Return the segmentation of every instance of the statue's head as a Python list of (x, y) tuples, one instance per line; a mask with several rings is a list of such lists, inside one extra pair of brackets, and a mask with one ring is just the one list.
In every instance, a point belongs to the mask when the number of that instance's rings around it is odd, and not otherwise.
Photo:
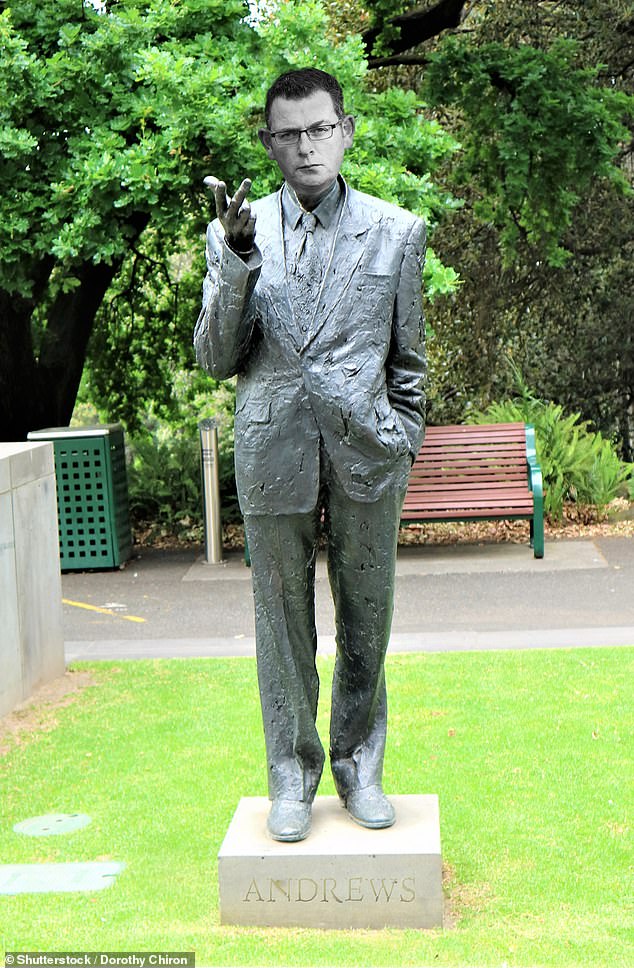
[(311, 67), (287, 72), (276, 79), (267, 92), (265, 111), (267, 127), (258, 132), (269, 157), (277, 163), (285, 179), (306, 207), (312, 207), (328, 190), (338, 176), (346, 149), (352, 147), (355, 127), (354, 118), (344, 112), (343, 92), (336, 78), (325, 72)]

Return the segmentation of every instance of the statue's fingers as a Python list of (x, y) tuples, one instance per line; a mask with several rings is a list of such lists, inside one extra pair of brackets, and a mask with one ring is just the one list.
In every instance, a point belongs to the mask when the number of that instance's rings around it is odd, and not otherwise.
[(239, 212), (252, 186), (252, 182), (250, 178), (245, 178), (240, 185), (233, 198), (231, 204), (235, 206), (235, 213)]
[(220, 219), (225, 216), (228, 206), (228, 202), (226, 188), (226, 184), (214, 176), (205, 176), (204, 183), (214, 194), (216, 205), (217, 214)]
[(214, 190), (217, 212), (219, 218), (225, 218), (229, 205), (226, 186), (225, 182), (219, 181)]

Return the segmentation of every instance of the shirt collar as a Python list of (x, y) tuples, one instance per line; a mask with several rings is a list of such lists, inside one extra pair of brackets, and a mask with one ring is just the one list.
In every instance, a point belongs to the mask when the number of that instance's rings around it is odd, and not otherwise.
[[(331, 188), (312, 211), (321, 225), (327, 230), (330, 226), (338, 212), (343, 192), (343, 185), (339, 177), (333, 184)], [(282, 207), (285, 220), (295, 231), (305, 210), (299, 201), (295, 192), (286, 182), (282, 190)]]

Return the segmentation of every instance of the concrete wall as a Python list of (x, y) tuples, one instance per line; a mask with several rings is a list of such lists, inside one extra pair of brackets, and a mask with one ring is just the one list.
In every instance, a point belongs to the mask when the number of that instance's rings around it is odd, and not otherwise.
[(63, 674), (65, 666), (62, 627), (62, 600), (53, 445), (48, 442), (31, 443), (0, 443), (0, 716), (5, 714), (42, 684)]

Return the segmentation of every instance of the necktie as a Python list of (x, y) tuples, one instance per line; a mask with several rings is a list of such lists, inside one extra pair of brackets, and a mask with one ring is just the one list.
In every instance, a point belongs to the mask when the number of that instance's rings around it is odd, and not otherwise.
[(293, 284), (293, 293), (296, 318), (302, 332), (307, 333), (314, 315), (322, 273), (322, 268), (317, 245), (314, 236), (317, 220), (315, 214), (308, 212), (303, 212), (301, 222), (304, 233), (297, 253)]

